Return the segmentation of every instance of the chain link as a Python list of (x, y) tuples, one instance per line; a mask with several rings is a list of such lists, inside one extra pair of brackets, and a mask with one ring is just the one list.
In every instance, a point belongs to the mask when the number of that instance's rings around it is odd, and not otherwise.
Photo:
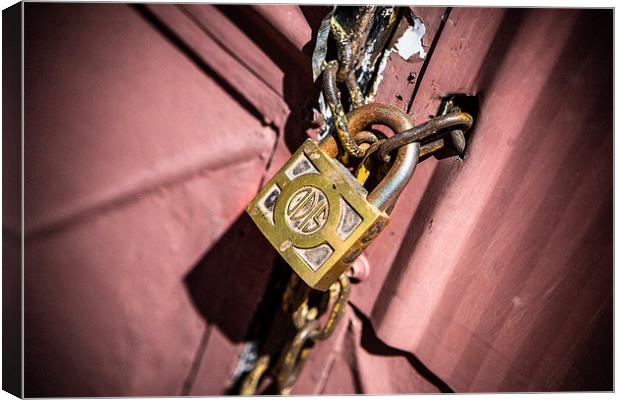
[(287, 394), (295, 383), (315, 343), (325, 340), (330, 337), (344, 313), (345, 307), (349, 297), (350, 289), (350, 282), (348, 277), (343, 273), (337, 282), (332, 285), (329, 290), (322, 295), (321, 303), (327, 306), (331, 305), (326, 321), (322, 327), (317, 314), (313, 315), (308, 313), (305, 322), (300, 326), (298, 326), (295, 335), (286, 348), (281, 357), (277, 378), (278, 386), (282, 394)]
[[(370, 132), (365, 132), (371, 139), (360, 141), (357, 137), (352, 138), (348, 128), (348, 123), (346, 114), (342, 104), (341, 93), (337, 85), (344, 82), (348, 90), (352, 109), (362, 106), (366, 101), (355, 76), (355, 70), (361, 45), (367, 38), (375, 10), (374, 6), (364, 6), (359, 8), (357, 20), (358, 24), (355, 32), (349, 33), (340, 25), (335, 16), (330, 16), (330, 31), (336, 45), (337, 59), (323, 63), (323, 76), (322, 89), (325, 100), (330, 109), (339, 141), (345, 152), (342, 158), (343, 163), (349, 164), (349, 156), (358, 159), (366, 159), (370, 146), (359, 146), (363, 142), (372, 144), (378, 141), (377, 136)], [(463, 129), (453, 129), (448, 132), (452, 138), (451, 143), (458, 154), (462, 154), (465, 146), (464, 132), (472, 126), (473, 122), (472, 116), (462, 112), (449, 101), (444, 104), (439, 116), (404, 132), (399, 132), (383, 141), (379, 147), (373, 148), (384, 162), (388, 162), (390, 153), (406, 144), (414, 142), (420, 142), (420, 157), (428, 155), (444, 147), (446, 143), (443, 137), (436, 138), (432, 141), (423, 143), (425, 139), (444, 129), (457, 126)]]
[[(289, 317), (295, 329), (291, 339), (283, 345), (283, 350), (272, 366), (273, 355), (263, 355), (259, 357), (253, 368), (242, 380), (239, 393), (243, 395), (250, 395), (255, 394), (260, 382), (267, 373), (274, 377), (280, 394), (288, 394), (296, 381), (314, 345), (329, 338), (342, 318), (350, 294), (350, 282), (348, 277), (344, 274), (325, 292), (314, 291), (305, 285), (297, 276), (293, 274), (283, 295), (283, 309)], [(326, 316), (323, 326), (320, 320), (322, 316)]]
[[(459, 126), (469, 130), (473, 123), (473, 117), (469, 114), (461, 111), (458, 108), (446, 114), (438, 116), (411, 129), (399, 133), (386, 139), (379, 147), (377, 153), (379, 157), (385, 161), (389, 160), (389, 154), (395, 150), (407, 144), (414, 142), (423, 142), (439, 131), (452, 127)], [(435, 150), (443, 146), (443, 141), (427, 147), (425, 150), (427, 152)], [(459, 130), (462, 136), (463, 130)]]

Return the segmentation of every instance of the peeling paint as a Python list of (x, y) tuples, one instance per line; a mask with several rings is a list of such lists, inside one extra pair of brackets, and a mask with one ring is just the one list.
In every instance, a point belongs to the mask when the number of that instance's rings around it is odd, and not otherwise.
[(426, 53), (423, 47), (422, 40), (426, 32), (426, 28), (422, 20), (418, 17), (414, 17), (414, 26), (408, 26), (404, 33), (398, 40), (395, 45), (395, 49), (400, 56), (404, 59), (407, 60), (417, 53), (422, 60), (426, 57)]
[(374, 98), (383, 79), (383, 74), (391, 55), (395, 51), (402, 59), (407, 60), (417, 53), (421, 59), (425, 58), (427, 54), (423, 47), (422, 40), (426, 32), (426, 28), (423, 22), (420, 18), (413, 16), (414, 25), (409, 25), (402, 35), (396, 42), (393, 48), (389, 48), (385, 51), (377, 68), (377, 73), (366, 101), (374, 101)]
[(376, 77), (374, 81), (370, 92), (366, 102), (370, 101), (374, 101), (374, 97), (375, 97), (379, 86), (383, 79), (383, 73), (387, 65), (389, 58), (391, 54), (394, 49), (390, 48), (391, 49), (387, 49), (383, 55), (378, 67)]
[(393, 11), (393, 7), (385, 7), (387, 8), (383, 9), (383, 16), (386, 17), (390, 16), (390, 15), (392, 12)]
[[(412, 14), (408, 14), (405, 20), (408, 24), (405, 30), (395, 42), (377, 57), (376, 51), (368, 51), (383, 46), (383, 41), (379, 45), (377, 35), (367, 37), (366, 49), (360, 57), (356, 67), (356, 77), (360, 87), (365, 86), (370, 81), (372, 82), (365, 98), (366, 103), (375, 101), (378, 89), (382, 82), (386, 68), (393, 52), (397, 53), (402, 59), (407, 60), (417, 53), (422, 60), (427, 56), (422, 40), (426, 32), (426, 27), (422, 19)], [(319, 108), (325, 119), (325, 126), (317, 135), (320, 140), (326, 137), (332, 128), (331, 123), (331, 111), (327, 105), (321, 93), (318, 99)], [(313, 56), (313, 67), (318, 67), (323, 62), (326, 52), (319, 52), (315, 49)], [(393, 7), (387, 7), (380, 11), (383, 18), (390, 16), (395, 18), (392, 12)], [(333, 9), (320, 28), (329, 32), (329, 26), (326, 22), (337, 9)], [(327, 41), (326, 34), (322, 36), (322, 43)], [(325, 43), (320, 46), (325, 47)], [(320, 53), (320, 57), (316, 56)]]

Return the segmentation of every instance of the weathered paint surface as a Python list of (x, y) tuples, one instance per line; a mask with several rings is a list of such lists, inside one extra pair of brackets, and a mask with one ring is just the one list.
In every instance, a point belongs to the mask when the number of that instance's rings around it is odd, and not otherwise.
[(257, 190), (276, 139), (276, 133), (251, 115), (214, 80), (154, 29), (135, 9), (125, 5), (57, 5), (27, 4), (26, 9), (26, 157), (26, 257), (25, 261), (26, 395), (173, 395), (180, 394), (207, 326), (184, 279), (200, 259), (230, 227)]
[[(384, 102), (395, 105), (407, 112), (410, 105), (410, 101), (414, 93), (425, 60), (415, 54), (405, 58), (395, 50), (393, 45), (386, 61), (385, 67), (382, 70), (383, 78), (377, 91), (377, 101)], [(441, 22), (441, 18), (446, 12), (446, 7), (431, 7), (427, 8), (411, 7), (411, 16), (420, 20), (424, 24), (425, 32), (421, 38), (423, 51), (427, 53), (430, 51), (433, 40), (437, 35)], [(400, 39), (411, 26), (410, 21), (406, 19), (402, 19), (397, 29), (395, 36)]]
[[(175, 5), (69, 5), (26, 4), (26, 343), (26, 395), (219, 395), (228, 387), (248, 326), (267, 281), (275, 252), (241, 211), (264, 180), (274, 174), (305, 136), (304, 106), (309, 99), (311, 41), (328, 7)], [(429, 160), (420, 165), (393, 213), (391, 225), (368, 250), (371, 276), (353, 288), (347, 316), (329, 340), (317, 346), (292, 393), (386, 393), (456, 391), (531, 391), (611, 388), (612, 224), (611, 15), (610, 11), (453, 9), (442, 27), (445, 8), (412, 8), (427, 30), (421, 40), (427, 58), (390, 56), (377, 99), (410, 109), (418, 123), (435, 113), (441, 96), (455, 91), (481, 95), (481, 111), (464, 160)]]
[[(367, 251), (373, 270), (370, 279), (353, 290), (353, 300), (372, 320), (378, 335), (391, 345), (416, 355), (456, 391), (531, 391), (611, 388), (612, 208), (611, 15), (608, 11), (454, 9), (447, 21), (411, 109), (419, 123), (437, 110), (438, 97), (454, 90), (481, 96), (481, 111), (465, 160), (428, 161), (421, 165), (394, 213), (392, 230)], [(589, 362), (578, 361), (589, 356)]]

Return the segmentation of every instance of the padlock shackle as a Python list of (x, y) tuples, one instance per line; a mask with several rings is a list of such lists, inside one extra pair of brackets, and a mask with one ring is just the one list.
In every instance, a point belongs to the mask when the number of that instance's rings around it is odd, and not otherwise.
[[(389, 213), (398, 197), (409, 181), (418, 163), (420, 147), (418, 142), (413, 142), (399, 148), (395, 156), (394, 163), (387, 174), (368, 196), (366, 200), (381, 210)], [(391, 105), (379, 103), (371, 103), (359, 107), (347, 114), (349, 132), (353, 138), (359, 132), (368, 128), (373, 124), (382, 124), (391, 128), (396, 134), (413, 128), (414, 124), (410, 116), (400, 109)], [(334, 158), (338, 155), (338, 146), (334, 137), (330, 135), (321, 141), (320, 146), (322, 151)]]

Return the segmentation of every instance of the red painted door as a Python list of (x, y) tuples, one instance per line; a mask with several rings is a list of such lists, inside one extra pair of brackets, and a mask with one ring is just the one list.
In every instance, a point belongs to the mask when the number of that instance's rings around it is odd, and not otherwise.
[[(318, 27), (329, 7), (82, 4), (25, 4), (25, 388), (27, 396), (213, 395), (223, 393), (232, 383), (248, 330), (266, 288), (276, 254), (241, 210), (309, 133), (312, 86), (310, 60)], [(455, 92), (480, 96), (480, 111), (464, 159), (425, 160), (418, 168), (394, 211), (391, 224), (366, 253), (372, 270), (368, 278), (353, 287), (349, 308), (335, 335), (317, 346), (292, 393), (378, 393), (585, 390), (612, 390), (612, 12), (608, 10), (411, 8), (424, 25), (423, 52), (392, 51), (377, 99), (404, 108), (420, 123), (436, 112), (442, 96)]]

